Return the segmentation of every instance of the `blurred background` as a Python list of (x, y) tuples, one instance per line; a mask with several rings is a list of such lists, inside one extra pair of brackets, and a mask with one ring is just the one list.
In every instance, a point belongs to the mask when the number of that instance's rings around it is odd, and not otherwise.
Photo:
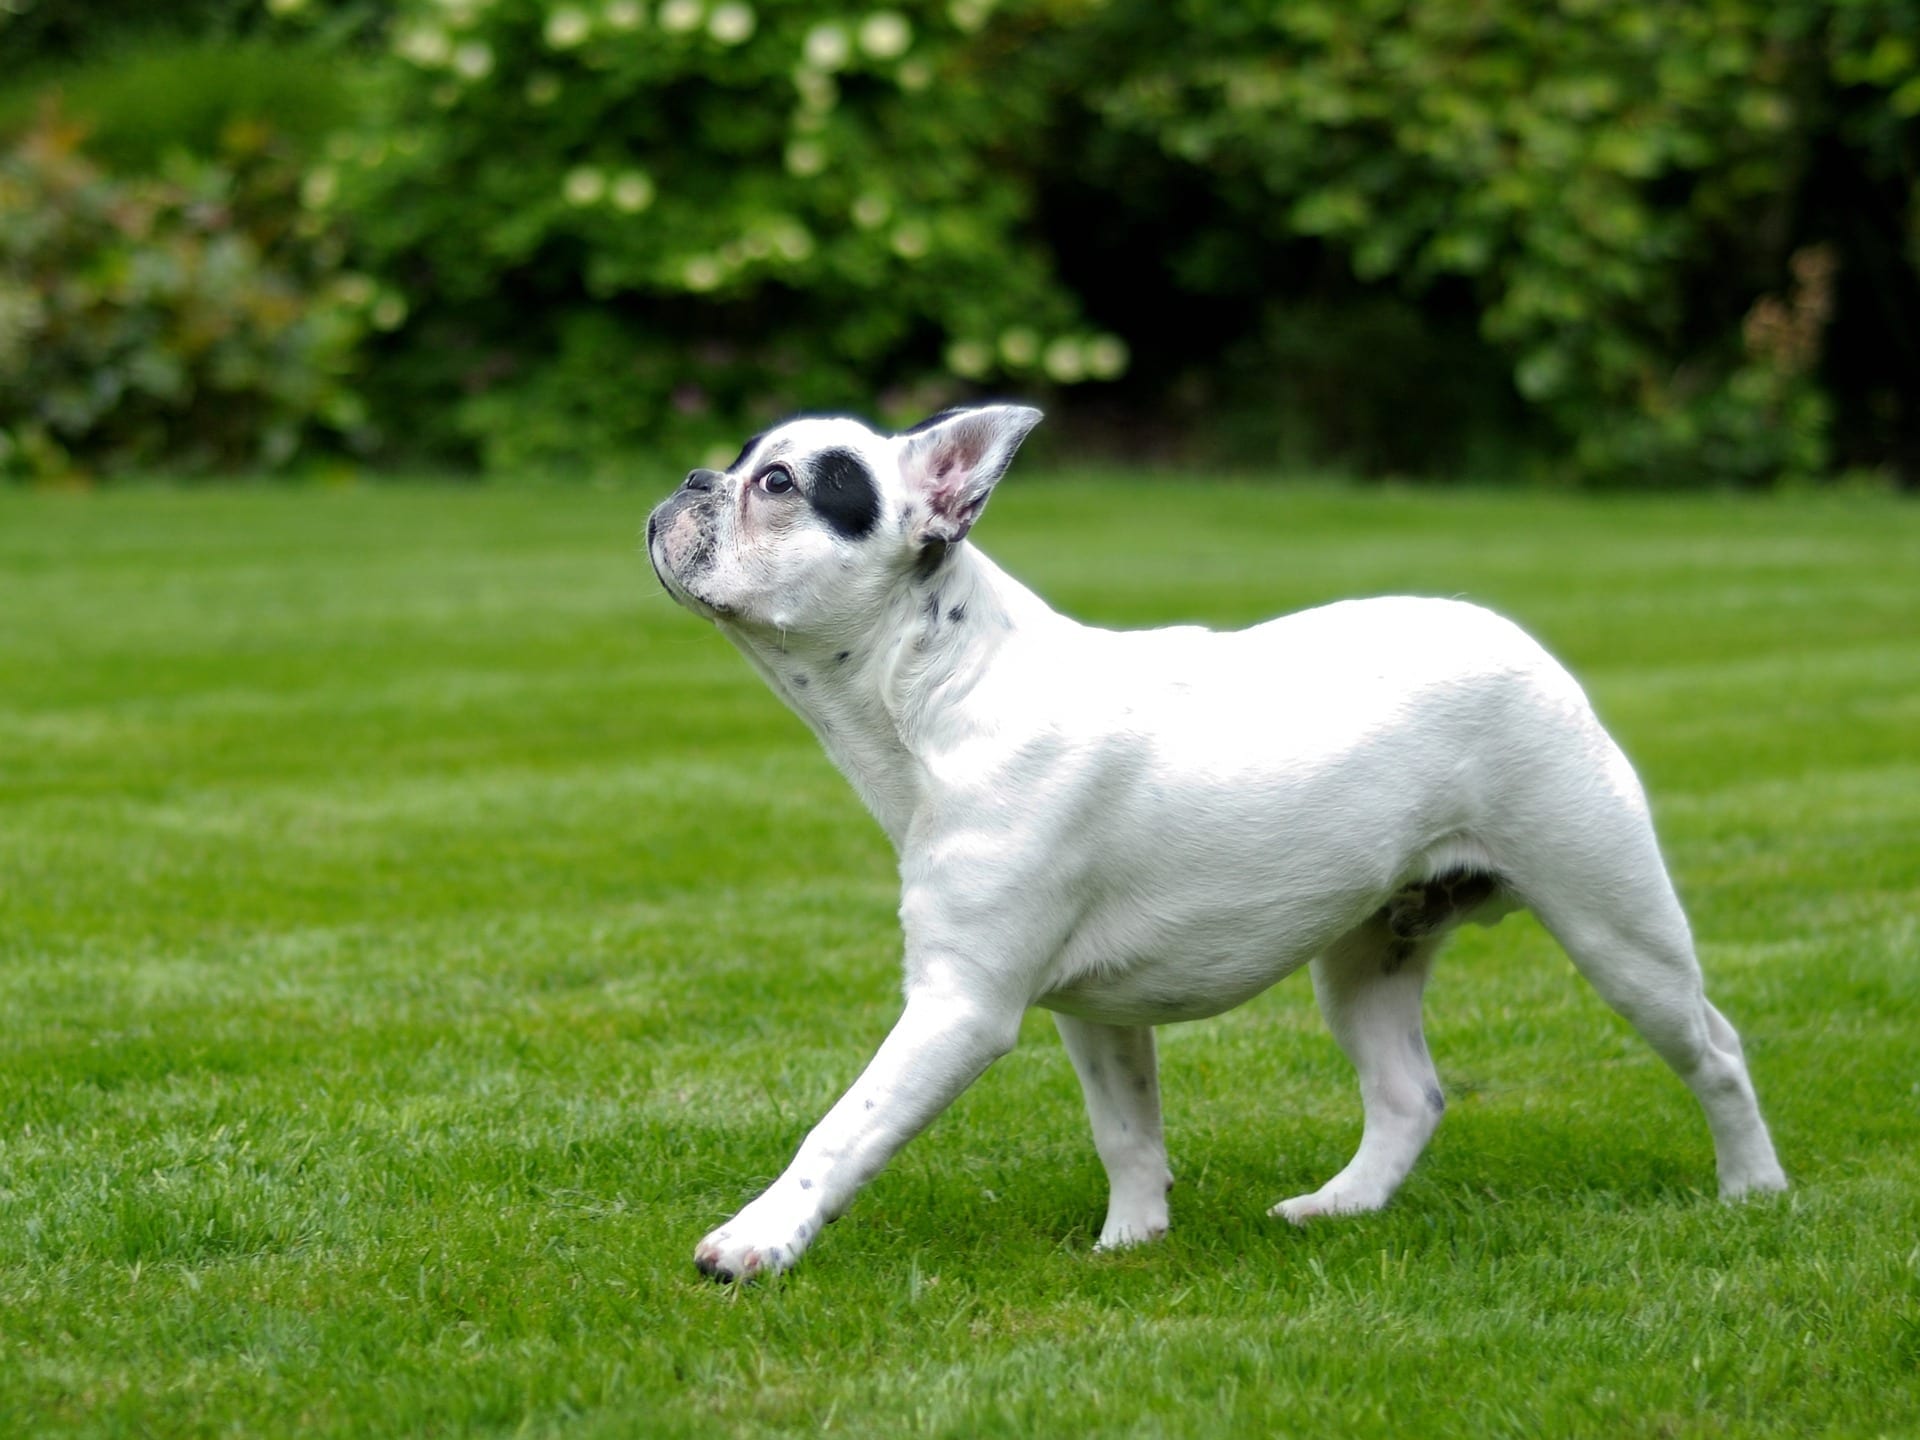
[(1203, 467), (1638, 487), (1920, 484), (1920, 0), (1282, 0), (902, 0), (872, 7), (784, 0), (0, 0), (0, 479), (78, 485), (129, 475), (533, 474), (658, 481), (795, 409), (850, 409), (898, 424), (981, 394), (1018, 394), (1050, 406), (1053, 453)]

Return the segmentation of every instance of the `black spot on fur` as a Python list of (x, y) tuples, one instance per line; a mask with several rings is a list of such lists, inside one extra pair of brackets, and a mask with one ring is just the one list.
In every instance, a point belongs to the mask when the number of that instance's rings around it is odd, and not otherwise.
[(842, 650), (835, 653), (834, 660), (836, 664), (844, 664), (849, 660), (851, 653), (849, 650)]
[(1446, 1107), (1445, 1099), (1441, 1090), (1436, 1086), (1428, 1086), (1425, 1095), (1426, 1102), (1436, 1114), (1443, 1113)]
[(922, 433), (936, 427), (950, 419), (966, 412), (969, 407), (950, 407), (928, 417), (907, 430), (899, 433), (903, 435), (913, 435)]
[(937, 573), (946, 559), (949, 549), (948, 542), (936, 540), (928, 543), (921, 550), (916, 560), (914, 575), (917, 580), (927, 580)]
[(765, 437), (767, 432), (763, 431), (755, 434), (745, 442), (741, 450), (734, 460), (727, 468), (728, 472), (736, 470), (741, 466)]
[(950, 623), (961, 623), (964, 619), (967, 612), (963, 603), (954, 606), (947, 613), (947, 618)]
[(822, 452), (813, 462), (810, 501), (813, 507), (837, 533), (848, 539), (860, 539), (869, 533), (877, 522), (880, 508), (879, 494), (873, 474), (864, 462), (850, 450), (835, 448)]
[(809, 1178), (803, 1178), (799, 1180), (799, 1185), (802, 1190), (812, 1190), (814, 1182)]
[(922, 610), (929, 623), (937, 623), (940, 616), (942, 597), (938, 592), (931, 592), (922, 600)]
[(810, 677), (804, 673), (796, 672), (790, 676), (791, 683), (797, 689), (806, 689), (810, 683)]

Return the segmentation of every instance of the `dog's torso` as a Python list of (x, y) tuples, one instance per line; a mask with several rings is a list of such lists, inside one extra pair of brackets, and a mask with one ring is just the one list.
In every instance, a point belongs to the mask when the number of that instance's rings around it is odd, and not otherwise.
[[(1003, 955), (1048, 958), (995, 978), (1040, 1005), (1114, 1023), (1154, 1023), (1218, 1013), (1272, 984), (1379, 909), (1401, 886), (1455, 871), (1491, 872), (1507, 806), (1538, 803), (1529, 782), (1572, 748), (1590, 747), (1598, 727), (1577, 685), (1534, 641), (1496, 614), (1459, 602), (1406, 598), (1344, 602), (1227, 634), (1192, 628), (1110, 633), (1034, 612), (1031, 598), (984, 561), (959, 620), (943, 602), (905, 646), (934, 649), (944, 628), (950, 653), (989, 652), (921, 706), (912, 739), (918, 794), (900, 843), (909, 954), (966, 951), (950, 963), (995, 968)], [(1005, 945), (982, 948), (979, 937), (998, 933)]]

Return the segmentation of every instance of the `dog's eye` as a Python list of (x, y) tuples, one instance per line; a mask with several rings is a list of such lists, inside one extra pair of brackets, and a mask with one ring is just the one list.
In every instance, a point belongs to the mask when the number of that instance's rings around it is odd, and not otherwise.
[(783, 464), (775, 464), (762, 471), (755, 482), (762, 491), (769, 494), (783, 494), (792, 491), (796, 484), (791, 470)]

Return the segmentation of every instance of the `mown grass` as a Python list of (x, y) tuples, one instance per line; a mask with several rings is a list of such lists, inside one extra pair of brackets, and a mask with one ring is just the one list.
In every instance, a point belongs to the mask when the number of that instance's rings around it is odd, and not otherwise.
[(0, 501), (0, 1434), (631, 1435), (1913, 1435), (1920, 1417), (1920, 513), (1878, 499), (1598, 500), (1014, 478), (980, 531), (995, 556), (1075, 613), (1113, 623), (1242, 622), (1342, 595), (1401, 590), (1474, 596), (1519, 617), (1577, 669), (1646, 777), (1717, 1001), (1739, 1024), (1795, 1190), (1784, 1200), (1720, 1207), (1698, 1110), (1525, 917), (1460, 936), (1440, 965), (1428, 1026), (1453, 1107), (1426, 1160), (1387, 1213), (1295, 1232), (1263, 1212), (1341, 1165), (1359, 1133), (1354, 1087), (1298, 980), (1227, 1016), (1162, 1032), (1176, 1232), (1155, 1249), (1093, 1258), (1104, 1189), (1070, 1071), (1046, 1021), (893, 1166), (784, 1282), (734, 1292), (695, 1275), (691, 1245), (768, 1179), (888, 1027), (898, 999), (891, 854), (844, 784), (722, 640), (659, 597), (636, 543), (648, 496), (579, 491), (140, 492)]

